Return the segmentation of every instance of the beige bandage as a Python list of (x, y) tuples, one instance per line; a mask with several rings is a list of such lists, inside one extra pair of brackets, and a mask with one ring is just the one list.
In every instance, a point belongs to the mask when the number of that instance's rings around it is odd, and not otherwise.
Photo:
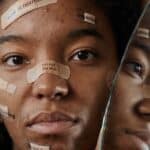
[(50, 146), (42, 146), (37, 144), (31, 143), (30, 142), (30, 146), (31, 150), (50, 150)]
[(16, 86), (12, 84), (10, 84), (6, 81), (0, 78), (0, 89), (5, 91), (11, 94), (14, 94), (16, 90)]
[(15, 4), (10, 7), (1, 17), (1, 25), (2, 29), (5, 29), (7, 27), (17, 19), (27, 13), (38, 8), (43, 7), (49, 4), (53, 4), (57, 2), (57, 0), (18, 0)]
[(36, 81), (42, 74), (47, 73), (53, 74), (58, 76), (62, 78), (63, 79), (69, 79), (70, 75), (70, 68), (67, 66), (56, 62), (52, 60), (50, 60), (45, 62), (44, 62), (37, 65), (33, 68), (29, 70), (28, 69), (27, 75), (27, 79), (28, 83), (31, 83)]
[(6, 106), (4, 106), (0, 104), (0, 115), (4, 117), (9, 117), (8, 107)]
[(136, 35), (139, 37), (149, 39), (150, 37), (150, 30), (146, 28), (138, 28)]
[(96, 17), (93, 15), (89, 13), (85, 12), (84, 15), (84, 21), (91, 24), (96, 24)]

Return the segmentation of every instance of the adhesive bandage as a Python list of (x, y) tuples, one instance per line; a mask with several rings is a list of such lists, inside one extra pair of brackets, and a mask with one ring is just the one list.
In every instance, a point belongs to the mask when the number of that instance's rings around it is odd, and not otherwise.
[(5, 117), (9, 117), (9, 116), (8, 113), (9, 115), (8, 111), (8, 107), (6, 106), (4, 106), (0, 104), (0, 115)]
[(58, 76), (62, 78), (63, 79), (69, 79), (70, 75), (70, 68), (67, 66), (56, 62), (52, 60), (50, 60), (45, 62), (44, 62), (37, 65), (33, 68), (29, 70), (28, 69), (27, 75), (27, 79), (28, 83), (31, 83), (36, 81), (42, 74), (47, 73), (53, 74)]
[(149, 39), (150, 37), (150, 30), (146, 28), (138, 28), (136, 36), (137, 35), (139, 37)]
[(30, 147), (31, 149), (29, 150), (51, 150), (50, 147), (51, 146), (42, 146), (37, 144), (31, 143), (30, 142)]
[(5, 91), (10, 94), (14, 94), (16, 90), (16, 86), (12, 84), (10, 84), (6, 81), (0, 78), (0, 89)]
[(84, 21), (91, 24), (96, 24), (96, 17), (93, 15), (89, 13), (85, 12), (84, 15)]
[(27, 13), (33, 10), (37, 9), (41, 7), (43, 7), (47, 5), (56, 3), (58, 1), (56, 0), (18, 0), (15, 4), (10, 7), (1, 17), (1, 25), (2, 29), (5, 29), (7, 27), (17, 19)]

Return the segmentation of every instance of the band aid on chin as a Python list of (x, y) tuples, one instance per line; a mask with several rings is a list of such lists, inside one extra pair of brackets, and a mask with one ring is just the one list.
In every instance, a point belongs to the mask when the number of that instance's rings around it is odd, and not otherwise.
[(43, 7), (49, 4), (53, 4), (57, 2), (57, 0), (18, 0), (15, 4), (10, 7), (1, 17), (1, 25), (2, 29), (5, 29), (6, 28), (17, 19), (27, 13), (33, 10), (37, 9), (41, 7)]
[(36, 81), (42, 74), (47, 73), (53, 74), (58, 76), (63, 79), (69, 79), (70, 75), (70, 68), (67, 66), (56, 62), (52, 60), (51, 60), (49, 61), (48, 61), (41, 63), (37, 65), (33, 68), (29, 70), (28, 69), (27, 75), (27, 79), (28, 83), (31, 83)]
[(33, 150), (51, 150), (50, 147), (51, 146), (44, 146), (32, 143), (30, 143), (30, 149)]
[(85, 12), (84, 15), (84, 21), (91, 24), (96, 24), (96, 17), (93, 15), (89, 13)]
[(10, 84), (6, 81), (0, 78), (0, 89), (5, 91), (10, 94), (14, 94), (16, 90), (16, 86), (12, 84)]
[(138, 28), (136, 35), (139, 37), (149, 39), (150, 37), (150, 30), (146, 28)]

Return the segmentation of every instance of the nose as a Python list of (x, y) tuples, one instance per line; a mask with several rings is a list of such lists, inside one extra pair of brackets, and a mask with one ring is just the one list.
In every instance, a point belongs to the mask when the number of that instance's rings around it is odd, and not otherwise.
[(150, 121), (150, 99), (146, 98), (146, 99), (141, 100), (143, 101), (139, 101), (141, 102), (137, 104), (136, 107), (136, 111), (139, 116), (140, 117), (147, 121)]
[(68, 95), (69, 91), (68, 83), (67, 80), (63, 79), (60, 78), (60, 77), (50, 74), (46, 73), (44, 74), (37, 79), (33, 84), (33, 88), (32, 90), (33, 96), (37, 98), (37, 99), (41, 99), (46, 98), (50, 100), (54, 100), (54, 99), (58, 100), (62, 99)]

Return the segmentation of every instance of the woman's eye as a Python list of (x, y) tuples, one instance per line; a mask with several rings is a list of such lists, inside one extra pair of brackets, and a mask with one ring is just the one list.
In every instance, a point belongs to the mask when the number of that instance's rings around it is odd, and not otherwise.
[(72, 58), (73, 60), (80, 61), (89, 61), (93, 60), (96, 56), (97, 55), (93, 52), (86, 50), (81, 50), (83, 51), (79, 51), (74, 54)]
[(24, 56), (18, 55), (14, 55), (6, 57), (3, 59), (3, 63), (6, 65), (10, 67), (15, 67), (23, 65), (27, 63), (28, 61)]
[(132, 62), (126, 62), (125, 65), (125, 70), (130, 74), (134, 76), (136, 76), (143, 77), (144, 69), (142, 65), (140, 63), (134, 62), (130, 61)]

